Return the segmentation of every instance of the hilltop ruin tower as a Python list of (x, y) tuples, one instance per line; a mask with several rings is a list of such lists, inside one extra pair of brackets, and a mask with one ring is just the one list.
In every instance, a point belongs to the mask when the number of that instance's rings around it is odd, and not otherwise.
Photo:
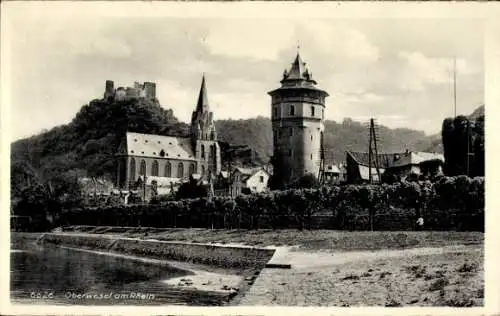
[(298, 52), (296, 57), (289, 71), (285, 70), (281, 82), (281, 87), (267, 93), (271, 96), (271, 118), (272, 122), (274, 151), (273, 160), (273, 169), (280, 185), (284, 185), (307, 174), (311, 174), (317, 177), (319, 176), (324, 123), (325, 98), (329, 96), (327, 92), (316, 87), (317, 82), (313, 80), (311, 72), (306, 67)]

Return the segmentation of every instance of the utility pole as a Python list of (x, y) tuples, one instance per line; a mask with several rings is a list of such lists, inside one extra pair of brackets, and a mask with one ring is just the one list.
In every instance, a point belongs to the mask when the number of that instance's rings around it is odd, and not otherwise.
[(454, 117), (455, 119), (457, 115), (456, 96), (456, 58), (454, 58), (453, 61), (453, 89), (454, 107)]
[(322, 184), (325, 182), (325, 152), (324, 143), (323, 132), (321, 132), (320, 137), (320, 162), (318, 180), (319, 178), (319, 183)]
[(380, 168), (379, 167), (378, 156), (377, 141), (379, 141), (378, 136), (376, 132), (376, 125), (375, 121), (372, 117), (370, 120), (369, 131), (369, 149), (368, 153), (369, 157), (369, 183), (371, 184), (373, 183), (372, 168), (372, 164), (375, 166), (378, 178), (378, 182), (381, 182)]

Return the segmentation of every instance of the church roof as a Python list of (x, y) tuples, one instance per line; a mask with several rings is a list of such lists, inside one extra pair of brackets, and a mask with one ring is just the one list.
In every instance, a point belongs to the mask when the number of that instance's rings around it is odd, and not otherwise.
[[(127, 132), (126, 137), (126, 154), (132, 156), (156, 158), (187, 160), (196, 160), (192, 149), (190, 137), (177, 137)], [(162, 150), (164, 154), (162, 157)]]
[(208, 110), (209, 105), (208, 100), (207, 93), (206, 89), (205, 76), (203, 75), (197, 103), (196, 110), (196, 111), (203, 112), (206, 110)]

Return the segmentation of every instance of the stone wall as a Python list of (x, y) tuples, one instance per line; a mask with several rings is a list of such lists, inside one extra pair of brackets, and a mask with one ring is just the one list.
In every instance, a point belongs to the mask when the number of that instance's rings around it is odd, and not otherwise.
[(47, 233), (40, 239), (42, 243), (46, 243), (71, 247), (88, 249), (100, 251), (107, 251), (115, 253), (126, 254), (163, 260), (169, 260), (211, 265), (221, 267), (236, 267), (241, 268), (252, 267), (263, 268), (273, 255), (275, 250), (273, 249), (260, 248), (202, 244), (152, 240), (145, 240), (130, 238), (119, 238), (115, 236), (105, 235), (98, 235), (67, 233)]

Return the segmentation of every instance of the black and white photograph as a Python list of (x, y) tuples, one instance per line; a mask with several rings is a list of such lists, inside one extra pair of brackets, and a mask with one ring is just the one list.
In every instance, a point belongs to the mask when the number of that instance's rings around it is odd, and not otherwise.
[(30, 2), (2, 3), (2, 115), (2, 140), (6, 162), (2, 167), (2, 183), (9, 187), (1, 210), (11, 218), (4, 238), (9, 283), (6, 298), (11, 306), (148, 307), (376, 307), (393, 308), (429, 307), (480, 308), (485, 306), (485, 114), (492, 105), (486, 105), (486, 18), (433, 14), (413, 16), (335, 14), (335, 5), (312, 15), (313, 4), (291, 4), (289, 12), (266, 5), (138, 2)]

